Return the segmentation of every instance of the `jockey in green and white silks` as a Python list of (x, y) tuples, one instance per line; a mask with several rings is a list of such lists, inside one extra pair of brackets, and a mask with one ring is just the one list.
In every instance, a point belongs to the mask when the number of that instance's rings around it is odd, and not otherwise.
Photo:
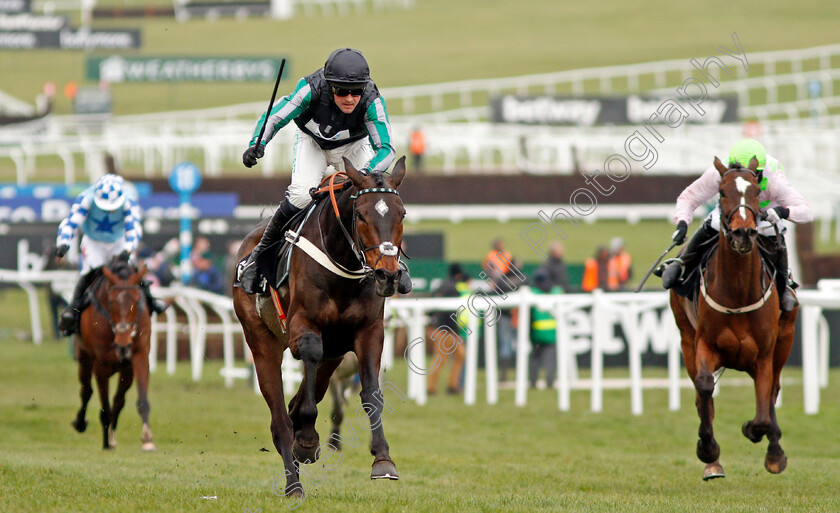
[[(328, 58), (324, 67), (300, 79), (293, 92), (277, 101), (268, 114), (268, 121), (262, 139), (258, 141), (266, 115), (261, 116), (256, 126), (248, 148), (242, 156), (245, 167), (252, 167), (264, 154), (265, 146), (281, 128), (294, 121), (296, 128), (291, 182), (282, 201), (266, 228), (261, 240), (241, 270), (240, 283), (246, 293), (256, 293), (259, 279), (256, 261), (260, 253), (283, 236), (283, 229), (290, 218), (312, 201), (309, 192), (327, 175), (329, 165), (337, 171), (344, 171), (343, 156), (364, 173), (385, 173), (394, 160), (395, 151), (391, 141), (391, 129), (385, 103), (370, 75), (367, 62), (359, 50), (345, 48), (334, 51)], [(403, 294), (412, 289), (408, 272), (403, 270), (398, 291)]]
[[(127, 260), (131, 259), (142, 237), (140, 208), (136, 201), (136, 190), (117, 175), (107, 174), (77, 196), (71, 208), (69, 216), (60, 223), (57, 237), (55, 254), (59, 257), (65, 256), (78, 230), (83, 234), (80, 244), (81, 256), (81, 275), (70, 304), (61, 314), (59, 326), (62, 332), (68, 335), (78, 331), (79, 315), (85, 306), (84, 293), (97, 275), (94, 271), (119, 256)], [(148, 283), (142, 282), (150, 309), (160, 313), (169, 305), (152, 297), (148, 289)]]
[[(729, 163), (746, 166), (754, 156), (758, 161), (760, 206), (767, 216), (756, 224), (760, 236), (767, 237), (775, 236), (774, 224), (778, 227), (784, 242), (785, 220), (797, 223), (811, 222), (814, 218), (813, 211), (803, 197), (788, 181), (778, 160), (767, 154), (765, 148), (757, 140), (743, 139), (733, 146), (729, 155)], [(695, 209), (715, 196), (718, 192), (721, 176), (713, 165), (682, 192), (677, 200), (673, 221), (678, 226), (673, 236), (674, 241), (680, 243), (684, 242), (687, 226), (691, 223)], [(717, 235), (720, 228), (719, 204), (706, 218), (703, 224), (694, 234), (680, 257), (666, 266), (662, 273), (663, 287), (670, 288), (676, 284), (684, 269), (696, 263), (697, 249), (703, 242)], [(784, 244), (774, 257), (780, 282), (780, 303), (783, 310), (791, 311), (797, 302), (791, 290), (786, 286), (789, 275), (787, 253)]]

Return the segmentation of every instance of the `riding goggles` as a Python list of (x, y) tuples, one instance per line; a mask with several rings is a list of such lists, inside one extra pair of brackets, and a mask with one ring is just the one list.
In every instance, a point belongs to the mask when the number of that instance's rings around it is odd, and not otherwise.
[(331, 87), (332, 93), (336, 96), (341, 97), (345, 97), (349, 95), (356, 96), (361, 96), (364, 92), (365, 89), (364, 86), (354, 88), (344, 87), (333, 85)]

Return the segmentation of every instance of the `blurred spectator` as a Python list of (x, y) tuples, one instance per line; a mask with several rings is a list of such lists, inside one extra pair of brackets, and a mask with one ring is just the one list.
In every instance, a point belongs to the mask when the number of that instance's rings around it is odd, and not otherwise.
[(223, 276), (214, 261), (213, 255), (211, 251), (209, 240), (205, 237), (198, 237), (196, 240), (190, 256), (193, 272), (190, 280), (189, 285), (219, 294), (224, 294)]
[[(437, 312), (432, 316), (432, 324), (427, 327), (427, 339), (431, 345), (435, 361), (440, 362), (427, 377), (427, 391), (431, 396), (437, 392), (438, 378), (448, 358), (452, 357), (452, 362), (447, 383), (447, 394), (458, 394), (462, 391), (459, 382), (466, 353), (464, 345), (466, 334), (465, 326), (468, 322), (468, 312), (464, 309), (457, 320), (453, 318), (455, 313), (451, 311)], [(459, 263), (452, 263), (449, 268), (449, 275), (432, 295), (436, 297), (461, 297), (470, 295), (469, 278)], [(432, 334), (439, 328), (446, 328), (450, 330), (439, 332), (432, 341)], [(457, 340), (451, 340), (453, 333), (457, 334)]]
[(159, 286), (168, 287), (178, 276), (178, 266), (176, 260), (180, 251), (180, 245), (177, 239), (173, 238), (168, 241), (161, 250), (154, 253), (144, 261), (149, 271), (146, 278), (154, 282)]
[[(514, 258), (511, 253), (504, 249), (504, 244), (501, 238), (495, 238), (492, 243), (490, 250), (482, 262), (482, 267), (494, 289), (502, 293), (512, 292), (522, 280), (514, 275)], [(513, 346), (515, 338), (515, 333), (512, 318), (512, 312), (508, 310), (502, 310), (497, 323), (497, 335), (498, 355), (500, 370), (500, 380), (505, 382), (508, 369), (514, 366), (514, 351)]]
[(413, 167), (412, 171), (422, 173), (423, 170), (422, 161), (425, 151), (425, 136), (422, 130), (419, 126), (415, 126), (410, 136), (409, 148), (412, 156)]
[(616, 290), (618, 286), (617, 276), (613, 273), (609, 273), (609, 254), (607, 248), (602, 245), (597, 248), (595, 257), (586, 258), (582, 287), (584, 291), (589, 292), (597, 288), (609, 290)]
[(626, 288), (625, 286), (632, 275), (632, 261), (631, 257), (625, 248), (624, 240), (620, 237), (616, 237), (611, 240), (610, 245), (610, 254), (608, 267), (610, 274), (614, 275), (610, 282), (617, 282), (616, 289), (620, 290)]
[[(545, 368), (547, 386), (550, 388), (554, 386), (556, 371), (556, 334), (557, 322), (550, 311), (532, 307), (530, 312), (531, 324), (529, 332), (532, 345), (529, 361), (529, 380), (531, 388), (535, 388), (537, 383), (540, 368)], [(546, 268), (538, 268), (532, 275), (532, 280), (531, 290), (533, 294), (557, 294), (562, 292), (561, 288), (553, 284)]]
[(558, 287), (564, 292), (569, 291), (569, 286), (567, 274), (567, 267), (563, 260), (564, 254), (564, 246), (559, 242), (555, 241), (550, 244), (549, 249), (549, 255), (546, 261), (539, 268), (546, 270), (551, 285)]

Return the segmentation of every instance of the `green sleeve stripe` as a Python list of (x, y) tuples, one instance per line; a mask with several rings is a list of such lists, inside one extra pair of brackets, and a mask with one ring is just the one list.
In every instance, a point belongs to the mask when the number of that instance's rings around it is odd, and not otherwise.
[(371, 103), (366, 112), (366, 120), (365, 124), (371, 145), (376, 153), (367, 166), (369, 172), (386, 172), (395, 158), (395, 151), (391, 142), (391, 129), (384, 100), (380, 96)]
[[(278, 131), (307, 109), (311, 102), (311, 88), (303, 77), (298, 83), (295, 90), (290, 94), (282, 98), (272, 107), (265, 133), (262, 139), (263, 146), (268, 143)], [(250, 141), (249, 146), (255, 145), (265, 119), (264, 113), (259, 120)]]

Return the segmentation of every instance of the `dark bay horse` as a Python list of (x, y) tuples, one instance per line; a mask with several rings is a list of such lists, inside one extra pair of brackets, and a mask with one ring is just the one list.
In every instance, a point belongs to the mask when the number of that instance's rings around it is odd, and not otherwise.
[[(324, 448), (336, 449), (329, 444), (319, 445), (319, 436), (314, 426), (318, 411), (316, 406), (325, 396), (331, 377), (347, 352), (352, 351), (358, 356), (361, 387), (360, 397), (370, 420), (372, 464), (371, 479), (398, 479), (396, 467), (390, 456), (382, 425), (383, 399), (379, 384), (379, 372), (384, 336), (384, 299), (394, 294), (400, 277), (399, 256), (405, 210), (397, 190), (405, 175), (405, 157), (396, 162), (392, 175), (359, 173), (345, 158), (345, 171), (351, 185), (331, 195), (333, 200), (319, 203), (300, 232), (291, 257), (291, 269), (287, 284), (279, 288), (277, 299), (286, 315), (288, 329), (283, 326), (273, 299), (267, 296), (246, 294), (239, 286), (233, 288), (234, 308), (254, 358), (259, 386), (271, 412), (271, 430), (274, 444), (283, 459), (286, 473), (285, 494), (301, 498), (304, 489), (299, 480), (298, 463), (315, 463)], [(288, 346), (295, 358), (304, 361), (304, 378), (287, 411), (283, 391), (281, 368), (283, 352)], [(241, 262), (257, 244), (264, 229), (264, 223), (249, 234), (240, 247), (237, 257)]]
[[(112, 449), (116, 447), (116, 430), (118, 417), (125, 403), (125, 396), (136, 375), (138, 392), (137, 409), (142, 419), (141, 446), (143, 450), (156, 450), (149, 424), (150, 407), (147, 396), (149, 380), (149, 359), (151, 326), (150, 315), (143, 292), (139, 284), (146, 271), (145, 266), (139, 270), (127, 262), (116, 258), (112, 263), (101, 268), (102, 275), (93, 282), (89, 292), (92, 296), (91, 303), (81, 314), (80, 335), (74, 337), (79, 367), (79, 379), (81, 383), (81, 407), (71, 425), (78, 431), (83, 433), (88, 425), (85, 419), (87, 404), (92, 394), (91, 377), (96, 376), (101, 403), (100, 418), (103, 429), (103, 449)], [(119, 379), (112, 406), (109, 402), (109, 378), (118, 372)]]
[(712, 395), (715, 385), (714, 373), (720, 369), (729, 368), (747, 372), (755, 382), (756, 413), (754, 418), (744, 423), (742, 433), (756, 444), (766, 435), (769, 442), (764, 467), (773, 474), (785, 470), (787, 459), (778, 441), (782, 435), (776, 419), (775, 404), (780, 388), (780, 373), (789, 356), (793, 340), (794, 322), (799, 308), (783, 313), (779, 307), (779, 299), (773, 276), (763, 268), (756, 226), (759, 220), (759, 191), (756, 158), (750, 159), (749, 168), (733, 166), (728, 169), (716, 157), (714, 164), (720, 174), (720, 229), (718, 246), (701, 278), (700, 293), (696, 303), (678, 295), (672, 289), (670, 304), (680, 331), (682, 350), (687, 371), (696, 388), (696, 405), (701, 422), (697, 447), (698, 458), (706, 464), (703, 480), (725, 476), (724, 471), (719, 461), (720, 449), (713, 434), (714, 403)]

